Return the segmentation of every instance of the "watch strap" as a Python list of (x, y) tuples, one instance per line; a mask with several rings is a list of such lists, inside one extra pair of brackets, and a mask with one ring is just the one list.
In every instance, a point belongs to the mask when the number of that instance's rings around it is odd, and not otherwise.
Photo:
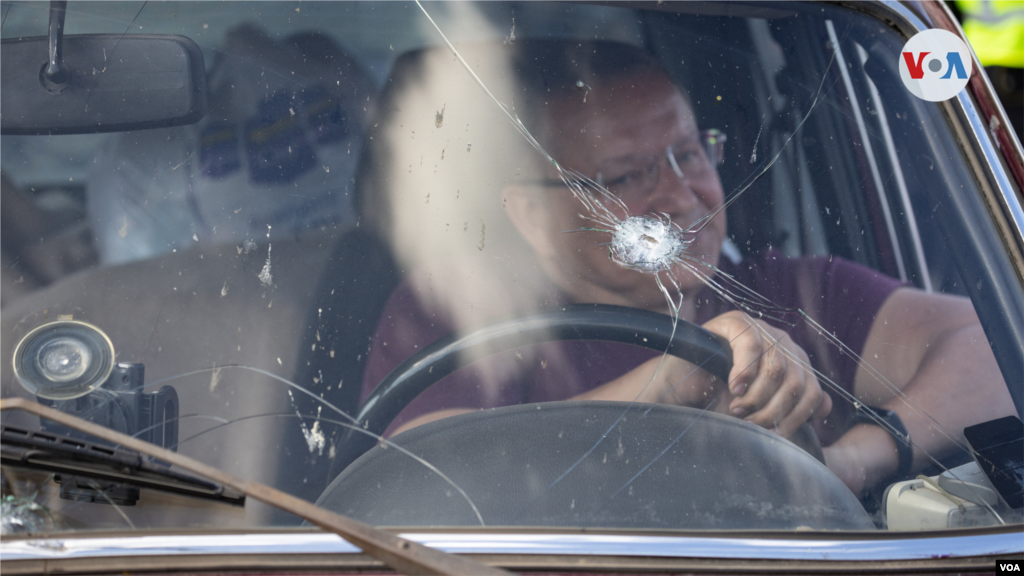
[(895, 440), (898, 458), (898, 467), (894, 477), (901, 480), (909, 477), (913, 463), (913, 450), (909, 434), (897, 413), (893, 411), (882, 408), (863, 405), (858, 405), (854, 415), (854, 422), (878, 426), (887, 431)]

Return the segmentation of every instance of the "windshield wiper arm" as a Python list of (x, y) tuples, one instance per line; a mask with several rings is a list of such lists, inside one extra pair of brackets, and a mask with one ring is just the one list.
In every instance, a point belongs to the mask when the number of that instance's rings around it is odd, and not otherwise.
[(117, 483), (139, 488), (156, 490), (227, 503), (236, 506), (243, 506), (245, 501), (244, 494), (223, 486), (170, 470), (166, 467), (151, 462), (137, 452), (116, 448), (58, 434), (29, 430), (4, 424), (0, 430), (0, 464), (70, 475)]
[(216, 468), (177, 453), (22, 398), (0, 398), (0, 411), (16, 409), (31, 413), (130, 450), (155, 458), (233, 489), (246, 496), (296, 515), (311, 523), (340, 536), (366, 553), (396, 570), (406, 574), (499, 575), (507, 572), (464, 557), (443, 552), (400, 537), (336, 513), (318, 507), (311, 503), (258, 482), (242, 480)]

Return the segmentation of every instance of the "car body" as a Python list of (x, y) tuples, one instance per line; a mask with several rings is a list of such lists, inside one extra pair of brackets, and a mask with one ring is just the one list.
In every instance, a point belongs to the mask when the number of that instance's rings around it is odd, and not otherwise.
[[(817, 332), (801, 342), (834, 408), (814, 426), (826, 447), (841, 438), (864, 401), (842, 378), (883, 364), (863, 353), (864, 343), (804, 308), (743, 291), (723, 279), (751, 258), (852, 262), (920, 294), (949, 294), (974, 312), (1005, 388), (986, 411), (1020, 416), (1024, 399), (1024, 153), (976, 60), (965, 90), (940, 103), (913, 97), (900, 79), (900, 51), (908, 39), (926, 28), (964, 34), (939, 3), (597, 3), (75, 3), (65, 10), (70, 63), (74, 35), (107, 34), (114, 54), (123, 39), (148, 34), (184, 37), (202, 53), (204, 117), (27, 134), (3, 136), (3, 240), (2, 397), (40, 398), (49, 406), (139, 436), (220, 469), (398, 533), (414, 542), (511, 570), (696, 572), (886, 572), (995, 571), (996, 558), (1024, 558), (1020, 513), (997, 499), (972, 504), (940, 492), (933, 501), (963, 515), (959, 525), (930, 524), (911, 511), (913, 530), (885, 530), (889, 483), (929, 490), (914, 474), (854, 495), (828, 468), (781, 437), (706, 408), (652, 408), (643, 403), (563, 404), (570, 394), (532, 388), (515, 402), (502, 397), (504, 381), (568, 382), (584, 364), (604, 382), (624, 373), (613, 349), (576, 342), (580, 333), (648, 348), (637, 363), (708, 338), (680, 312), (680, 302), (727, 302), (788, 332)], [(726, 143), (717, 173), (729, 222), (719, 261), (706, 262), (696, 248), (661, 267), (624, 260), (615, 233), (627, 222), (605, 191), (607, 171), (576, 172), (554, 148), (557, 115), (539, 117), (527, 84), (528, 53), (594, 41), (644, 48), (682, 91), (706, 142)], [(383, 568), (374, 555), (251, 496), (243, 507), (152, 490), (132, 491), (19, 467), (5, 456), (3, 567), (4, 572), (356, 572)], [(64, 330), (100, 330), (94, 357), (112, 348), (102, 376), (70, 394), (33, 386), (20, 357), (47, 347), (54, 322)], [(558, 237), (578, 246), (612, 245), (609, 261), (563, 259), (546, 268), (513, 211), (553, 175), (562, 178), (543, 193), (566, 194), (584, 219)], [(463, 407), (417, 395), (455, 369), (472, 364), (446, 383), (480, 389), (480, 411), (395, 434), (392, 422), (405, 406)], [(627, 269), (642, 303), (569, 297), (549, 284), (562, 267), (583, 282), (614, 264)], [(931, 421), (960, 448), (927, 454), (918, 472), (934, 479), (974, 460), (961, 437), (965, 423), (936, 412)], [(3, 41), (47, 34), (47, 4), (3, 2)], [(7, 410), (3, 425), (99, 445), (104, 442)], [(572, 81), (573, 114), (605, 96), (583, 69)], [(703, 224), (646, 213), (702, 250)], [(856, 287), (797, 283), (813, 300), (830, 289), (842, 300)], [(652, 170), (657, 186), (677, 161), (674, 141)], [(723, 355), (712, 337), (689, 361), (699, 366)], [(881, 376), (911, 410), (924, 410)], [(98, 108), (111, 91), (85, 92)], [(160, 86), (155, 72), (139, 92)]]

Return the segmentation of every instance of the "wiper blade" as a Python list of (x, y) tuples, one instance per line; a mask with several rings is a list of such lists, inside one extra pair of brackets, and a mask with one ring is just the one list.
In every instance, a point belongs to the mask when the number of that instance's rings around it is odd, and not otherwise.
[(236, 506), (244, 506), (245, 495), (230, 488), (176, 472), (158, 464), (149, 461), (139, 453), (56, 434), (3, 425), (0, 431), (0, 464), (102, 480), (144, 489), (151, 489), (221, 502)]
[(185, 456), (70, 415), (22, 398), (0, 398), (0, 411), (17, 409), (33, 414), (95, 437), (168, 463), (238, 491), (246, 496), (296, 515), (313, 524), (338, 535), (395, 570), (408, 574), (507, 575), (507, 572), (467, 558), (427, 547), (344, 516), (318, 507), (311, 503), (263, 484), (240, 479), (218, 469)]

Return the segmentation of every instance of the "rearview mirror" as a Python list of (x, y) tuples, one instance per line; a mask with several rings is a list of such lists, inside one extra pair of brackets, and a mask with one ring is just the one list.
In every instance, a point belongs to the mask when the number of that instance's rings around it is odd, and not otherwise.
[(46, 36), (3, 40), (0, 45), (0, 134), (68, 134), (124, 131), (174, 126), (195, 123), (204, 116), (206, 105), (206, 76), (202, 53), (191, 39), (174, 35), (109, 35), (63, 36), (63, 83), (56, 89), (46, 76), (50, 42)]

